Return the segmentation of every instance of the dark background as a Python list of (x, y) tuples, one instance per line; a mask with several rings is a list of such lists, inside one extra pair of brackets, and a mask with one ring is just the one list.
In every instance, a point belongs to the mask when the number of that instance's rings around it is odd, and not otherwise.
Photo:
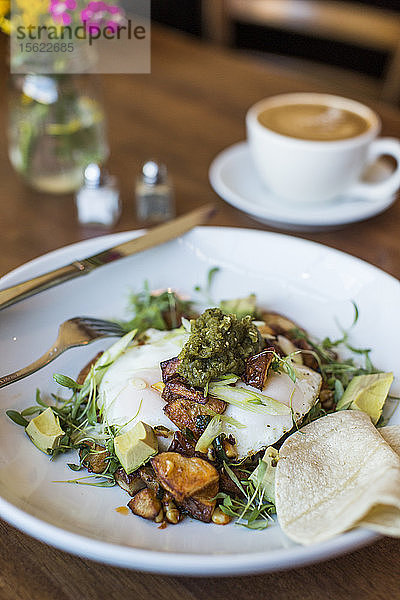
[[(235, 24), (234, 47), (283, 56), (294, 56), (345, 68), (351, 68), (375, 77), (379, 77), (385, 67), (387, 56), (384, 52), (378, 52), (357, 46), (332, 41), (259, 26), (243, 24)], [(152, 0), (152, 16), (153, 20), (181, 30), (192, 35), (201, 37), (202, 33), (201, 20), (201, 0)], [(361, 12), (365, 5), (388, 9), (400, 12), (400, 0), (352, 0), (351, 4), (358, 5)]]

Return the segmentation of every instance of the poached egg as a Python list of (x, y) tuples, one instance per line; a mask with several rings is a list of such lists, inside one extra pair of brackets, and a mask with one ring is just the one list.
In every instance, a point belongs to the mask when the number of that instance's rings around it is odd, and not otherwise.
[[(124, 431), (133, 428), (138, 421), (142, 421), (153, 427), (161, 425), (171, 430), (178, 429), (163, 412), (165, 402), (161, 397), (160, 392), (152, 387), (162, 380), (160, 362), (177, 356), (191, 334), (180, 328), (166, 332), (151, 329), (146, 332), (148, 338), (146, 344), (130, 346), (107, 370), (99, 387), (98, 405), (102, 408), (105, 419), (109, 425), (127, 426)], [(296, 365), (296, 382), (292, 381), (285, 373), (280, 374), (274, 373), (270, 375), (262, 392), (240, 381), (235, 385), (271, 397), (290, 408), (285, 415), (279, 415), (251, 412), (229, 403), (223, 417), (229, 417), (237, 422), (238, 426), (223, 419), (222, 431), (235, 437), (239, 458), (258, 451), (274, 443), (293, 427), (293, 421), (299, 422), (315, 403), (318, 397), (321, 384), (321, 376), (310, 368)]]

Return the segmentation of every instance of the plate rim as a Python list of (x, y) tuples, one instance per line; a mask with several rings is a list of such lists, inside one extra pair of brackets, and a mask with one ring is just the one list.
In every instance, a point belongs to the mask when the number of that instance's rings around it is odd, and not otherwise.
[[(188, 576), (234, 576), (284, 570), (317, 563), (345, 554), (372, 543), (381, 538), (380, 534), (364, 529), (358, 528), (321, 543), (308, 546), (294, 546), (273, 551), (239, 554), (197, 554), (173, 553), (128, 547), (80, 535), (48, 523), (24, 511), (0, 496), (0, 516), (10, 524), (41, 541), (73, 554), (111, 565), (162, 574)], [(25, 271), (35, 267), (45, 259), (59, 258), (74, 248), (84, 251), (91, 246), (100, 249), (123, 239), (130, 239), (144, 232), (140, 229), (108, 234), (72, 243), (39, 256), (17, 267), (0, 278), (0, 288), (3, 283), (12, 284), (14, 278), (18, 279)], [(256, 229), (219, 226), (203, 226), (194, 228), (201, 231), (210, 230), (217, 232), (221, 230), (236, 231), (275, 238), (289, 238), (292, 243), (315, 246), (328, 253), (338, 254), (359, 264), (364, 268), (370, 269), (389, 279), (398, 286), (400, 282), (396, 277), (358, 257), (327, 245), (290, 235)]]
[(147, 229), (139, 228), (141, 229), (130, 230), (119, 232), (104, 234), (70, 243), (48, 251), (21, 264), (3, 274), (0, 278), (0, 289), (3, 289), (3, 284), (9, 285), (13, 285), (16, 283), (14, 282), (9, 283), (9, 279), (13, 280), (15, 276), (19, 282), (19, 275), (28, 269), (37, 265), (47, 259), (61, 255), (74, 247), (90, 248), (91, 245), (95, 246), (103, 241), (110, 240), (114, 240), (106, 247), (137, 237), (146, 233)]
[[(3, 283), (10, 285), (14, 285), (13, 277), (19, 278), (20, 274), (31, 267), (35, 268), (39, 264), (45, 259), (59, 256), (75, 247), (80, 247), (84, 248), (99, 244), (97, 252), (101, 250), (103, 242), (110, 240), (111, 244), (104, 246), (107, 248), (114, 243), (135, 238), (146, 233), (146, 229), (141, 228), (106, 234), (70, 243), (45, 253), (26, 262), (14, 268), (3, 275), (0, 279), (0, 289), (3, 289)], [(326, 251), (346, 257), (358, 262), (366, 268), (371, 269), (392, 279), (395, 283), (400, 284), (400, 279), (368, 261), (343, 250), (338, 249), (330, 245), (305, 238), (299, 237), (294, 233), (284, 233), (246, 227), (225, 226), (215, 225), (203, 225), (194, 227), (191, 231), (199, 231), (212, 230), (219, 231), (221, 230), (245, 232), (257, 235), (263, 235), (280, 238), (288, 238), (292, 242), (322, 248)], [(180, 239), (184, 238), (186, 234), (175, 239)]]
[[(373, 543), (382, 537), (380, 534), (360, 528), (345, 533), (324, 542), (307, 546), (296, 546), (280, 549), (273, 552), (261, 552), (241, 554), (192, 554), (148, 550), (129, 547), (80, 535), (55, 526), (29, 514), (0, 497), (0, 517), (21, 531), (42, 542), (74, 555), (113, 566), (166, 575), (208, 577), (239, 576), (278, 571), (288, 570), (325, 561), (346, 554)], [(272, 554), (272, 559), (268, 560), (267, 556)]]

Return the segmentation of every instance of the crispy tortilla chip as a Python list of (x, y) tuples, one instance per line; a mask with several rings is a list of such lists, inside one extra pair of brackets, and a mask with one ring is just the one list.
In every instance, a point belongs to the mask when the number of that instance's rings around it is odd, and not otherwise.
[(277, 516), (282, 529), (291, 539), (304, 545), (322, 541), (359, 525), (371, 528), (387, 535), (400, 536), (400, 458), (375, 428), (366, 414), (359, 411), (341, 411), (326, 416), (313, 422), (291, 436), (282, 445), (276, 473), (276, 485), (275, 489)]
[(400, 457), (400, 425), (394, 425), (392, 426), (386, 426), (378, 429), (379, 433), (381, 434), (384, 439)]

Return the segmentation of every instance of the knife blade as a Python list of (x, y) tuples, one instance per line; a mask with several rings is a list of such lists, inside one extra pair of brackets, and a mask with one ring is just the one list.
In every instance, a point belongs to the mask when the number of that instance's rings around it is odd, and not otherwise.
[(1, 310), (45, 290), (80, 276), (90, 273), (97, 268), (123, 258), (146, 250), (176, 238), (195, 227), (209, 220), (215, 212), (214, 204), (207, 204), (173, 220), (153, 228), (144, 235), (107, 249), (92, 256), (79, 260), (23, 282), (0, 290), (0, 310)]

